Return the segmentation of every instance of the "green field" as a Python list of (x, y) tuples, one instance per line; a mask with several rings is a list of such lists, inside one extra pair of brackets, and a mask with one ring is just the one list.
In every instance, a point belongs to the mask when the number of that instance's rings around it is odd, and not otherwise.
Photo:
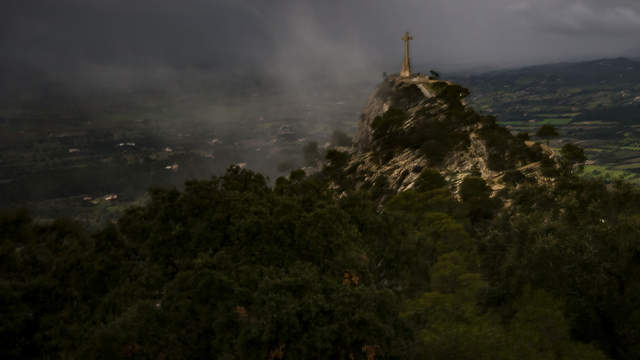
[(615, 169), (622, 170), (629, 170), (640, 169), (640, 163), (634, 163), (630, 164), (627, 164), (615, 166)]
[(508, 126), (527, 127), (532, 125), (527, 122), (527, 121), (498, 121), (501, 125)]
[(618, 170), (604, 166), (600, 165), (588, 165), (584, 167), (583, 175), (589, 177), (601, 178), (607, 180), (611, 181), (616, 180), (623, 180), (630, 181), (636, 183), (640, 183), (640, 177), (635, 173), (623, 170)]
[(537, 122), (536, 121), (536, 125), (555, 125), (553, 126), (565, 125), (569, 124), (574, 119), (570, 118), (545, 118), (544, 120)]

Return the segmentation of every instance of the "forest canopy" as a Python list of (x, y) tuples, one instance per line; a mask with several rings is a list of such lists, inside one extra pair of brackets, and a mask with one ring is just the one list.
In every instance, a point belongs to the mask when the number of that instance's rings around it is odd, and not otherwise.
[[(301, 169), (276, 180), (272, 187), (263, 175), (232, 166), (223, 177), (187, 182), (184, 189), (151, 189), (149, 203), (129, 209), (116, 223), (92, 234), (73, 221), (61, 219), (48, 223), (36, 222), (23, 210), (0, 214), (0, 334), (3, 340), (2, 358), (247, 359), (628, 359), (640, 357), (637, 336), (640, 313), (640, 190), (622, 182), (609, 187), (564, 171), (551, 185), (525, 183), (509, 187), (498, 199), (478, 176), (464, 179), (459, 199), (435, 170), (425, 169), (416, 189), (380, 198), (373, 190), (356, 189), (334, 165), (322, 172), (308, 177)], [(333, 163), (345, 161), (343, 153), (330, 152)], [(580, 152), (568, 147), (565, 152), (575, 158)]]

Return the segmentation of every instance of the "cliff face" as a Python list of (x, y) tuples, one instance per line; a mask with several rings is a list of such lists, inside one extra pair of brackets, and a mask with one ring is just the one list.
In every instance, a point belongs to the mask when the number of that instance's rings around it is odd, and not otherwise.
[(506, 129), (496, 124), (493, 117), (481, 116), (468, 107), (463, 99), (468, 94), (468, 90), (451, 83), (420, 76), (409, 78), (390, 76), (377, 86), (363, 109), (349, 168), (355, 179), (361, 179), (361, 185), (383, 183), (396, 192), (412, 188), (424, 168), (436, 169), (447, 179), (454, 191), (466, 176), (480, 176), (496, 191), (504, 187), (506, 182), (545, 181), (543, 174), (544, 166), (554, 166), (553, 153), (548, 147), (514, 136)]

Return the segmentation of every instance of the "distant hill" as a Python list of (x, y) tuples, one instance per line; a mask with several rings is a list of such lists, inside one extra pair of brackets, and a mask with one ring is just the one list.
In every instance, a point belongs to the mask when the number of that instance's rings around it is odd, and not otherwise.
[[(516, 88), (525, 87), (533, 83), (544, 84), (548, 86), (571, 85), (581, 84), (588, 85), (601, 81), (619, 84), (624, 83), (629, 83), (640, 80), (640, 61), (624, 58), (615, 58), (611, 59), (604, 59), (582, 62), (568, 62), (538, 65), (514, 69), (494, 71), (461, 77), (454, 77), (455, 81), (460, 81), (470, 86), (481, 88), (484, 84), (488, 89), (500, 83), (511, 82)], [(522, 81), (528, 77), (531, 82)]]

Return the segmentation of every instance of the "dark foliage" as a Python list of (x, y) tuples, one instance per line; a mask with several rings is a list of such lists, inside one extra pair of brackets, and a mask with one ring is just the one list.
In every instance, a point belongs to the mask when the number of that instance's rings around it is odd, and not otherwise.
[[(369, 227), (360, 228), (327, 189), (327, 184), (294, 171), (289, 179), (280, 178), (272, 190), (261, 175), (232, 167), (224, 177), (186, 183), (184, 191), (158, 189), (151, 191), (151, 201), (144, 207), (130, 209), (117, 225), (91, 236), (73, 223), (61, 221), (45, 226), (35, 224), (23, 213), (2, 215), (2, 300), (5, 305), (2, 317), (4, 339), (14, 339), (3, 348), (4, 358), (54, 357), (95, 358), (198, 358), (224, 355), (231, 358), (266, 358), (280, 351), (293, 358), (363, 358), (362, 347), (372, 346), (394, 359), (410, 338), (398, 316), (398, 301), (392, 289), (375, 281), (384, 270), (371, 264), (368, 259), (377, 257), (363, 239), (371, 236)], [(383, 222), (381, 216), (370, 210), (370, 223)]]
[(451, 109), (456, 110), (463, 108), (462, 100), (470, 94), (470, 92), (468, 89), (456, 84), (452, 84), (445, 81), (438, 81), (431, 84), (431, 88), (435, 93), (437, 98), (442, 100), (446, 102)]
[(536, 136), (540, 138), (547, 139), (559, 136), (559, 134), (556, 129), (553, 125), (545, 124), (540, 127), (536, 133)]
[(517, 138), (523, 140), (521, 141), (526, 141), (530, 140), (530, 138), (529, 133), (525, 132), (521, 132), (516, 135)]
[(414, 186), (416, 191), (423, 192), (438, 189), (447, 186), (447, 183), (445, 179), (436, 169), (426, 168), (421, 172), (419, 177)]
[(570, 165), (578, 164), (580, 163), (584, 163), (587, 159), (584, 153), (584, 149), (580, 147), (570, 143), (564, 145), (561, 149), (560, 153), (565, 161)]
[[(407, 142), (411, 148), (420, 149), (422, 153), (426, 155), (433, 165), (439, 165), (450, 152), (466, 148), (469, 144), (469, 134), (457, 121), (432, 119), (426, 117), (419, 120), (415, 127), (415, 129), (407, 138)], [(464, 119), (465, 113), (460, 115)], [(462, 119), (456, 119), (463, 121)]]
[(508, 184), (512, 185), (516, 185), (528, 181), (527, 177), (520, 171), (518, 170), (510, 170), (505, 172), (503, 177), (503, 181)]
[(637, 218), (640, 211), (638, 204), (640, 193), (637, 188), (624, 184), (617, 184), (613, 190), (608, 190), (601, 182), (568, 176), (561, 178), (555, 187), (532, 186), (524, 187), (515, 193), (512, 207), (499, 216), (480, 253), (491, 280), (495, 285), (495, 296), (504, 305), (530, 287), (543, 289), (564, 302), (564, 312), (574, 338), (585, 342), (598, 343), (612, 358), (623, 359), (637, 358), (639, 354), (633, 328), (637, 330), (638, 281), (637, 275), (640, 268), (638, 257), (639, 236)]
[(408, 115), (405, 111), (398, 108), (390, 108), (381, 116), (376, 117), (372, 123), (371, 126), (373, 133), (373, 140), (379, 142), (381, 147), (391, 147), (395, 145), (401, 132), (401, 126), (408, 120)]
[(513, 136), (509, 130), (496, 124), (494, 117), (483, 117), (484, 126), (480, 129), (479, 133), (486, 145), (488, 153), (488, 166), (491, 170), (498, 171), (515, 168), (531, 162), (540, 161), (543, 156), (542, 152), (539, 146), (528, 147), (524, 142), (525, 140), (523, 136)]
[(559, 170), (555, 161), (547, 156), (543, 156), (543, 157), (540, 162), (541, 166), (540, 167), (543, 177), (544, 176), (552, 178), (558, 176), (559, 174)]
[[(632, 359), (640, 356), (637, 340), (640, 276), (640, 190), (623, 182), (611, 187), (567, 173), (560, 173), (553, 185), (522, 184), (509, 190), (509, 206), (504, 206), (480, 177), (466, 177), (460, 186), (458, 202), (436, 170), (423, 169), (414, 190), (387, 195), (381, 205), (375, 189), (339, 193), (331, 189), (344, 177), (349, 155), (330, 149), (326, 168), (319, 175), (307, 176), (300, 169), (268, 186), (264, 176), (232, 166), (224, 176), (205, 181), (187, 181), (184, 191), (154, 188), (146, 205), (129, 209), (117, 223), (92, 234), (70, 220), (36, 223), (23, 211), (0, 214), (0, 331), (3, 341), (2, 358), (91, 358), (349, 359), (520, 359), (524, 358), (599, 359)], [(563, 156), (576, 160), (573, 147)]]

